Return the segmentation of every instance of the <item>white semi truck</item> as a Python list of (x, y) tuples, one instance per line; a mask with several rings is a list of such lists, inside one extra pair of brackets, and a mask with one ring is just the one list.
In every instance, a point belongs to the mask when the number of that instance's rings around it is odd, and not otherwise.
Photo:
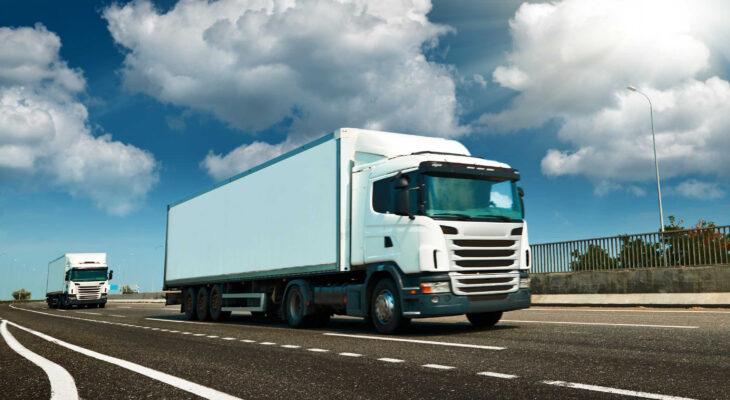
[(113, 271), (109, 271), (106, 262), (106, 253), (67, 253), (48, 263), (46, 298), (47, 303), (50, 308), (68, 308), (74, 305), (81, 306), (105, 307), (109, 290), (109, 280), (112, 279)]
[(281, 316), (293, 327), (324, 325), (334, 313), (366, 318), (380, 333), (392, 333), (407, 325), (410, 319), (465, 314), (474, 326), (492, 326), (500, 320), (503, 311), (526, 308), (530, 305), (529, 278), (530, 252), (518, 171), (505, 164), (472, 156), (462, 144), (454, 140), (344, 128), (231, 178), (203, 192), (168, 206), (164, 280), (164, 290), (180, 290), (180, 295), (168, 294), (168, 305), (180, 302), (187, 319), (226, 319), (232, 311), (250, 311), (255, 316)]

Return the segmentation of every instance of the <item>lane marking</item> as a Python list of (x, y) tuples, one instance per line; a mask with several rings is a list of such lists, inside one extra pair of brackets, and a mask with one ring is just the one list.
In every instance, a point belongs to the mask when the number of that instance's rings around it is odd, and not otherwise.
[(75, 311), (78, 313), (93, 315), (102, 315), (101, 313), (91, 312), (79, 311)]
[(453, 369), (456, 367), (443, 365), (435, 364), (425, 364), (421, 366), (423, 367), (436, 369), (443, 370), (448, 370)]
[(204, 325), (218, 325), (220, 324), (195, 321), (179, 320), (167, 319), (148, 317), (146, 317), (143, 319), (157, 321), (169, 322), (182, 323), (186, 323)]
[(479, 345), (458, 343), (433, 341), (410, 339), (387, 337), (380, 337), (360, 335), (333, 333), (325, 333), (322, 335), (332, 336), (345, 337), (374, 340), (378, 340), (400, 342), (405, 342), (421, 344), (439, 345), (444, 346), (456, 347), (471, 348), (491, 350), (503, 350), (507, 348), (502, 347)]
[(68, 372), (68, 371), (59, 365), (29, 350), (19, 343), (7, 329), (7, 325), (9, 321), (3, 320), (0, 324), (0, 332), (10, 348), (43, 370), (46, 374), (50, 382), (51, 390), (51, 400), (56, 400), (65, 399), (74, 400), (78, 399), (78, 394), (74, 379)]
[(219, 336), (214, 335), (210, 335), (205, 337), (212, 338), (218, 338)]
[(262, 345), (274, 345), (277, 343), (271, 342), (262, 342), (258, 344)]
[(326, 349), (316, 348), (309, 348), (306, 350), (313, 352), (328, 352), (330, 351)]
[(196, 333), (198, 334), (193, 334), (193, 336), (197, 336), (198, 337), (207, 335), (203, 333)]
[(120, 307), (115, 307), (118, 308), (126, 309), (130, 309), (133, 307), (125, 306), (118, 306)]
[(126, 318), (126, 316), (122, 315), (112, 314), (108, 314), (109, 316), (122, 318)]
[(661, 325), (639, 324), (617, 323), (601, 323), (579, 322), (557, 321), (546, 321), (524, 320), (502, 320), (499, 322), (527, 323), (535, 323), (556, 324), (579, 325), (611, 326), (636, 327), (664, 328), (687, 329), (695, 329), (700, 328), (697, 326), (683, 326)]
[(171, 330), (168, 332), (173, 333), (177, 333), (181, 331), (176, 330)]
[(240, 342), (251, 343), (256, 343), (256, 341), (247, 339), (243, 339), (239, 341), (242, 341)]
[(57, 309), (57, 311), (66, 312), (67, 312), (67, 310), (61, 309)]
[(721, 311), (699, 310), (634, 310), (628, 309), (624, 310), (618, 309), (587, 309), (555, 308), (530, 308), (528, 309), (524, 309), (519, 311), (572, 311), (579, 312), (577, 311), (592, 312), (639, 312), (662, 313), (707, 313), (726, 314), (730, 314), (730, 311)]
[(477, 375), (493, 377), (497, 378), (510, 379), (514, 379), (519, 377), (516, 375), (505, 374), (493, 372), (485, 371), (486, 372), (481, 372), (477, 373)]
[(281, 347), (285, 348), (294, 349), (299, 348), (302, 346), (296, 345), (281, 345)]
[(339, 355), (349, 357), (361, 357), (362, 355), (362, 354), (346, 352), (341, 352), (343, 353), (339, 353)]
[(229, 341), (233, 340), (236, 340), (236, 338), (232, 337), (225, 337), (221, 339), (224, 340)]
[(181, 378), (137, 364), (90, 350), (61, 340), (34, 330), (19, 325), (9, 321), (7, 322), (16, 327), (39, 337), (50, 342), (82, 354), (117, 366), (159, 381), (204, 398), (211, 399), (241, 400), (240, 399), (223, 392), (191, 382)]
[(190, 335), (193, 333), (189, 332), (182, 332), (183, 335)]
[(378, 358), (379, 361), (382, 361), (392, 363), (401, 363), (405, 361), (401, 359), (387, 358)]
[(651, 399), (666, 400), (693, 400), (689, 398), (650, 393), (619, 389), (607, 387), (560, 381), (551, 381), (547, 380), (541, 382), (549, 385), (588, 390), (593, 391), (623, 395), (628, 396), (639, 397)]

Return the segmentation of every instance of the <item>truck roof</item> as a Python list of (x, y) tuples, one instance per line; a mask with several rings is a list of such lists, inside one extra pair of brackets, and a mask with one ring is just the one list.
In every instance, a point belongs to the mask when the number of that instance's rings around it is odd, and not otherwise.
[(106, 265), (106, 253), (67, 253), (55, 259), (50, 262), (54, 262), (62, 258), (66, 259), (67, 263), (73, 265), (74, 267), (87, 265), (92, 266)]

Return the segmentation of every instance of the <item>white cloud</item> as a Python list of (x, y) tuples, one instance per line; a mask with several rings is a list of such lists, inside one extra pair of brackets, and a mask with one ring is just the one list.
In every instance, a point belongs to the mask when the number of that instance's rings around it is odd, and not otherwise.
[[(427, 0), (302, 0), (259, 0), (181, 1), (163, 14), (148, 1), (140, 0), (121, 6), (115, 4), (104, 11), (113, 39), (127, 50), (122, 73), (127, 89), (145, 93), (163, 102), (211, 113), (234, 128), (251, 132), (260, 131), (281, 123), (290, 124), (288, 141), (300, 143), (343, 126), (399, 131), (441, 136), (454, 136), (469, 132), (458, 120), (459, 108), (455, 93), (455, 82), (449, 67), (426, 60), (422, 49), (434, 47), (439, 37), (451, 31), (448, 27), (432, 23), (426, 18), (432, 4)], [(209, 156), (202, 165), (218, 165)], [(240, 158), (231, 152), (229, 161)], [(248, 153), (244, 147), (238, 154)], [(222, 174), (208, 170), (215, 176)]]
[(32, 28), (0, 28), (0, 174), (11, 179), (30, 176), (50, 184), (73, 195), (90, 199), (96, 206), (114, 214), (125, 214), (134, 209), (157, 182), (157, 163), (151, 154), (134, 146), (111, 140), (110, 134), (94, 137), (88, 124), (87, 108), (76, 99), (86, 86), (81, 71), (69, 68), (59, 55), (60, 38), (40, 24)]
[(726, 155), (730, 143), (730, 85), (719, 68), (714, 68), (717, 59), (730, 55), (730, 45), (717, 39), (730, 33), (726, 23), (717, 16), (730, 14), (730, 4), (710, 1), (565, 0), (547, 4), (523, 4), (510, 22), (513, 50), (507, 56), (508, 63), (495, 69), (492, 79), (502, 86), (519, 92), (511, 106), (500, 113), (483, 115), (475, 126), (486, 132), (499, 132), (537, 127), (552, 119), (562, 122), (558, 137), (567, 144), (566, 149), (550, 149), (542, 160), (542, 170), (547, 176), (582, 175), (593, 181), (599, 194), (621, 186), (632, 192), (641, 193), (619, 183), (654, 180), (654, 167), (648, 103), (643, 97), (625, 89), (631, 83), (648, 94), (653, 101), (657, 148), (662, 179), (694, 174), (712, 174), (724, 179), (730, 170), (730, 159)]
[(691, 198), (703, 200), (712, 200), (724, 197), (725, 191), (721, 189), (717, 183), (704, 182), (693, 179), (689, 179), (689, 180), (682, 182), (674, 188), (671, 188), (668, 194), (675, 194)]
[(256, 141), (248, 145), (242, 145), (225, 155), (214, 154), (211, 150), (200, 164), (215, 180), (221, 180), (230, 177), (236, 173), (244, 171), (276, 157), (281, 154), (296, 147), (287, 142), (272, 145), (264, 142)]

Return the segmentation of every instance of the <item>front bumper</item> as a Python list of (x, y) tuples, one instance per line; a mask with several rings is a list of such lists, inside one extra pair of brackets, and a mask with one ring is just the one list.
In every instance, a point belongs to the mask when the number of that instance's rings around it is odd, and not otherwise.
[[(422, 318), (459, 315), (470, 313), (477, 313), (507, 311), (528, 308), (531, 303), (530, 289), (521, 289), (516, 292), (504, 295), (478, 296), (463, 296), (450, 293), (409, 295), (403, 299), (403, 315), (409, 318)], [(438, 297), (438, 303), (432, 303), (432, 297)]]
[(106, 297), (102, 297), (98, 299), (88, 300), (81, 300), (74, 298), (70, 299), (70, 301), (68, 298), (66, 303), (70, 305), (84, 305), (99, 304), (103, 304), (107, 303), (107, 299)]

